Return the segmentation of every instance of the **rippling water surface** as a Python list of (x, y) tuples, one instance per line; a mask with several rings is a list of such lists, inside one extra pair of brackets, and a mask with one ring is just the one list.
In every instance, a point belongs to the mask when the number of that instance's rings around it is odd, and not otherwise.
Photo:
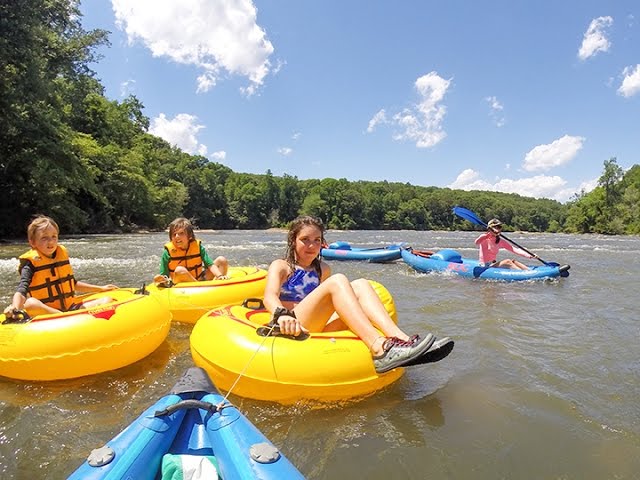
[[(640, 308), (638, 270), (640, 238), (538, 234), (510, 234), (510, 238), (547, 260), (572, 264), (570, 277), (559, 281), (508, 283), (469, 280), (442, 274), (418, 274), (402, 263), (383, 264), (332, 262), (333, 271), (380, 281), (393, 293), (401, 324), (407, 333), (430, 331), (456, 339), (455, 351), (443, 362), (409, 369), (399, 381), (370, 398), (328, 408), (313, 408), (308, 405), (283, 406), (231, 396), (231, 400), (311, 479), (349, 478), (568, 479), (638, 478), (640, 470), (640, 348)], [(117, 371), (75, 380), (40, 383), (0, 379), (0, 479), (62, 479), (72, 472), (93, 448), (103, 444), (170, 388), (192, 362), (189, 351), (190, 326), (174, 324), (166, 342), (148, 358)], [(121, 286), (139, 286), (155, 273), (166, 234), (151, 234), (62, 238), (69, 250), (77, 278), (94, 283), (115, 283)], [(223, 231), (198, 233), (211, 255), (225, 254), (232, 264), (266, 266), (284, 253), (285, 233), (277, 231)], [(374, 247), (402, 241), (421, 249), (457, 248), (464, 256), (476, 256), (473, 232), (394, 232), (329, 232), (328, 241), (346, 240), (357, 246)], [(25, 244), (0, 245), (0, 304), (7, 305), (17, 283), (17, 256), (27, 249)]]

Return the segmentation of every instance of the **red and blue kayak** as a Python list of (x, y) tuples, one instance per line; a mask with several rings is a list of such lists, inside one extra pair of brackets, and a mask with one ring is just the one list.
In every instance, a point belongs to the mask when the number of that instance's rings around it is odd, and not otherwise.
[(540, 280), (567, 277), (569, 266), (553, 263), (537, 266), (529, 266), (528, 270), (488, 267), (483, 265), (477, 260), (462, 257), (456, 250), (445, 249), (435, 252), (415, 250), (410, 247), (402, 249), (401, 255), (404, 262), (419, 272), (423, 273), (436, 272), (452, 273), (464, 277), (494, 280), (513, 281)]

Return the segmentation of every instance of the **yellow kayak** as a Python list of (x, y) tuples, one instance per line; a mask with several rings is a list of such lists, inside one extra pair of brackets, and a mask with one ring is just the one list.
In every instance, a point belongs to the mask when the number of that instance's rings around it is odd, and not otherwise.
[[(292, 403), (304, 399), (328, 402), (369, 395), (399, 379), (405, 371), (400, 367), (384, 374), (376, 374), (369, 348), (351, 331), (312, 333), (302, 339), (293, 339), (282, 336), (261, 336), (270, 320), (270, 314), (257, 299), (254, 304), (227, 306), (207, 313), (196, 323), (190, 338), (191, 353), (195, 364), (205, 370), (217, 386), (228, 391), (241, 374), (231, 393), (253, 399)], [(392, 296), (381, 284), (370, 281), (395, 322), (397, 318)]]
[(0, 313), (0, 376), (22, 380), (53, 380), (74, 378), (109, 371), (129, 365), (145, 357), (158, 348), (168, 335), (171, 324), (171, 314), (163, 303), (149, 295), (136, 294), (132, 289), (120, 289), (83, 296), (81, 300), (86, 301), (104, 298), (106, 303), (89, 308), (54, 314), (38, 315), (24, 323), (11, 323)]
[(154, 284), (146, 287), (150, 294), (163, 300), (171, 312), (175, 321), (190, 323), (194, 323), (209, 310), (226, 304), (239, 304), (248, 298), (263, 298), (267, 271), (256, 267), (230, 267), (228, 273), (229, 278), (224, 280), (216, 280), (180, 283), (171, 287), (160, 287)]

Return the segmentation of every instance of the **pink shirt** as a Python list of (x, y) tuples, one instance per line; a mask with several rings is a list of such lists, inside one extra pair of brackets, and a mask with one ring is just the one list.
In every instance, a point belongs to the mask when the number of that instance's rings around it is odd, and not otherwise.
[(521, 256), (528, 258), (534, 258), (534, 257), (518, 247), (515, 247), (501, 237), (500, 238), (498, 243), (494, 242), (496, 237), (486, 231), (475, 240), (475, 244), (479, 246), (479, 261), (482, 263), (486, 263), (495, 261), (500, 249), (502, 248)]

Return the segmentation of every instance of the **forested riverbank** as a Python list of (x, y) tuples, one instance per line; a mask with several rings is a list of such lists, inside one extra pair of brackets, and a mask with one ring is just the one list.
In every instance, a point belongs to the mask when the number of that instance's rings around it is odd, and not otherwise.
[(77, 0), (23, 0), (1, 3), (0, 61), (4, 68), (0, 70), (0, 171), (2, 238), (24, 237), (26, 224), (36, 212), (55, 217), (63, 233), (108, 233), (163, 229), (176, 216), (187, 216), (201, 228), (232, 229), (259, 229), (282, 226), (301, 213), (317, 215), (331, 228), (362, 230), (450, 230), (474, 228), (451, 214), (453, 205), (463, 205), (484, 218), (499, 217), (511, 231), (624, 234), (640, 234), (640, 169), (637, 164), (625, 172), (613, 157), (606, 161), (596, 189), (578, 194), (567, 203), (496, 192), (465, 191), (387, 182), (353, 181), (331, 178), (302, 180), (290, 175), (274, 176), (268, 168), (264, 174), (239, 173), (199, 155), (191, 155), (148, 133), (149, 119), (144, 114), (144, 106), (134, 95), (118, 101), (108, 99), (91, 66), (101, 60), (96, 49), (109, 44), (108, 31), (83, 29)]

